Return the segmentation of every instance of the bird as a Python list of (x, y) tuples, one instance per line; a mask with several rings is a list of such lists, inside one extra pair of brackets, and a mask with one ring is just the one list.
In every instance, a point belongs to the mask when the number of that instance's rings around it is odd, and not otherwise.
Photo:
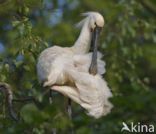
[[(101, 60), (103, 56), (98, 50), (98, 38), (105, 23), (104, 18), (100, 13), (96, 12), (87, 12), (82, 14), (85, 18), (75, 25), (77, 27), (82, 29), (79, 36), (75, 43), (70, 47), (63, 47), (55, 45), (44, 50), (43, 50), (39, 56), (37, 64), (37, 73), (39, 82), (43, 84), (43, 87), (49, 87), (52, 91), (56, 91), (68, 97), (72, 100), (77, 103), (87, 111), (86, 113), (91, 116), (95, 118), (99, 118), (109, 113), (113, 106), (109, 100), (112, 96), (111, 90), (108, 86), (106, 81), (104, 80), (102, 76), (105, 72), (105, 62)], [(93, 47), (93, 52), (88, 51)]]

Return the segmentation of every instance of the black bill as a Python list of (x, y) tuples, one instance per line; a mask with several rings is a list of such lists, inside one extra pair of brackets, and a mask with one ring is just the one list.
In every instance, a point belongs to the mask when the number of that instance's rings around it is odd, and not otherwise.
[(98, 49), (97, 51), (98, 45), (98, 37), (102, 29), (101, 27), (96, 26), (94, 30), (92, 35), (91, 46), (93, 47), (93, 51), (91, 64), (89, 68), (89, 73), (93, 75), (96, 75), (97, 73), (97, 53)]

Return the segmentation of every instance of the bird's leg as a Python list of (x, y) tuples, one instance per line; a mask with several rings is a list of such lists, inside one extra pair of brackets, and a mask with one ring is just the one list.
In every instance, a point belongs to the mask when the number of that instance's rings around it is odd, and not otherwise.
[(71, 120), (72, 120), (72, 113), (71, 100), (69, 97), (68, 99), (67, 102), (68, 100), (67, 109), (68, 115)]
[(51, 105), (53, 101), (52, 96), (52, 90), (50, 90), (49, 93), (49, 102)]
[[(68, 115), (70, 120), (72, 121), (72, 102), (70, 98), (68, 98), (67, 102), (68, 100), (67, 109)], [(70, 127), (70, 133), (73, 134), (74, 134), (74, 132), (73, 127)]]

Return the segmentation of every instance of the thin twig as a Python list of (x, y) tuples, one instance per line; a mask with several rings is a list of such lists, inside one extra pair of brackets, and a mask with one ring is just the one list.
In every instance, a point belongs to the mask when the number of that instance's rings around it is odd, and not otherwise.
[(21, 98), (19, 100), (19, 98), (17, 99), (13, 99), (13, 102), (24, 102), (31, 101), (36, 102), (35, 98), (33, 97), (29, 97), (25, 98)]

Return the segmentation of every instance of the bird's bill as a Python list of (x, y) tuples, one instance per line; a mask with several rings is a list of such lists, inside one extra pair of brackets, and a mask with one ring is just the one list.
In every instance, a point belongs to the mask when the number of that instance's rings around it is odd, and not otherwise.
[(97, 26), (96, 26), (93, 32), (91, 46), (92, 44), (93, 49), (93, 53), (97, 53), (98, 45), (98, 38), (101, 32), (102, 28)]
[(98, 49), (97, 51), (98, 47), (98, 37), (100, 33), (102, 28), (97, 26), (96, 26), (94, 30), (92, 35), (91, 46), (93, 47), (93, 51), (91, 64), (89, 69), (89, 73), (95, 75), (97, 74), (97, 53)]

